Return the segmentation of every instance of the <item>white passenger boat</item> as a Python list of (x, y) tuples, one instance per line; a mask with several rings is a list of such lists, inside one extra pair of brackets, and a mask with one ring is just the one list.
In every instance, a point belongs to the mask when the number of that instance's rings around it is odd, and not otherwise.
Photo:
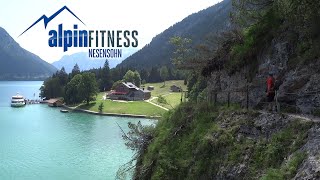
[(18, 95), (12, 96), (11, 102), (11, 106), (14, 107), (21, 107), (26, 105), (26, 103), (24, 97), (18, 93), (16, 94)]

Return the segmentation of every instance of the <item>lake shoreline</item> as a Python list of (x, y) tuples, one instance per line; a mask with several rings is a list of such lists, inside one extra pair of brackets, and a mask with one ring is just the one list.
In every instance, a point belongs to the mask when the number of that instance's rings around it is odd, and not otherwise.
[(93, 111), (88, 110), (79, 108), (75, 108), (67, 106), (68, 105), (63, 105), (62, 107), (68, 110), (73, 111), (85, 113), (90, 114), (104, 116), (109, 116), (124, 117), (139, 118), (154, 119), (158, 119), (162, 117), (160, 116), (151, 116), (143, 115), (127, 114), (111, 113), (105, 113)]
[[(143, 126), (153, 125), (158, 122), (152, 119), (112, 116), (99, 116), (92, 114), (73, 111), (75, 113), (61, 113), (59, 108), (49, 107), (48, 104), (28, 104), (21, 108), (12, 108), (10, 105), (12, 96), (18, 92), (27, 99), (37, 99), (39, 96), (39, 90), (43, 83), (42, 81), (0, 81), (0, 112), (1, 116), (0, 121), (0, 153), (2, 156), (0, 166), (0, 179), (71, 179), (115, 179), (118, 169), (132, 159), (134, 152), (126, 147), (125, 141), (122, 137), (124, 131), (126, 133), (130, 131), (128, 123), (136, 124), (140, 121)], [(144, 114), (144, 109), (142, 108), (139, 114)], [(99, 111), (94, 109), (90, 111)]]

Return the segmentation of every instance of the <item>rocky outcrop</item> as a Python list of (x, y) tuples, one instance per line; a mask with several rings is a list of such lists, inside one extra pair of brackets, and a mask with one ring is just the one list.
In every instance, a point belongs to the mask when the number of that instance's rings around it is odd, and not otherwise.
[(298, 170), (296, 175), (293, 179), (300, 180), (320, 179), (320, 125), (318, 124), (311, 128), (308, 133), (308, 138), (307, 143), (300, 149), (303, 151), (307, 152), (307, 157), (303, 162), (299, 169)]
[(315, 62), (305, 66), (292, 70), (288, 71), (284, 77), (284, 81), (282, 85), (279, 90), (279, 100), (288, 104), (296, 106), (299, 112), (306, 113), (312, 113), (320, 107), (320, 100), (319, 102), (320, 94), (320, 76), (319, 72), (320, 68), (320, 63), (318, 59)]
[[(304, 123), (314, 124), (307, 132), (307, 136), (306, 143), (296, 151), (293, 152), (286, 155), (282, 164), (286, 164), (294, 154), (292, 153), (301, 152), (306, 152), (306, 157), (300, 165), (296, 173), (294, 174), (293, 179), (319, 179), (320, 177), (320, 124), (315, 124), (310, 120), (297, 119), (294, 117), (282, 114), (261, 113), (251, 113), (245, 112), (236, 112), (229, 114), (222, 114), (218, 119), (221, 128), (226, 129), (230, 128), (236, 124), (240, 124), (236, 133), (237, 142), (241, 142), (244, 139), (249, 139), (254, 141), (255, 147), (264, 139), (268, 142), (272, 141), (271, 139), (275, 134), (283, 132), (292, 122), (297, 121), (302, 124)], [(247, 148), (241, 153), (241, 162), (234, 164), (220, 166), (217, 175), (212, 179), (247, 179), (250, 165), (250, 161), (252, 161), (254, 150)], [(219, 138), (219, 135), (215, 134), (215, 138)], [(302, 134), (305, 132), (297, 132)], [(264, 175), (260, 173), (260, 177)]]

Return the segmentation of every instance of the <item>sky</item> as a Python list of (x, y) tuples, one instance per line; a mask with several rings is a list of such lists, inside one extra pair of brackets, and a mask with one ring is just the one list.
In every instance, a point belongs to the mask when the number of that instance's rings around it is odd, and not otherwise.
[[(53, 29), (57, 30), (58, 25), (62, 23), (64, 28), (71, 29), (75, 23), (79, 25), (79, 29), (102, 30), (137, 30), (139, 33), (138, 37), (139, 43), (138, 50), (147, 44), (151, 42), (152, 38), (159, 34), (169, 27), (182, 20), (189, 15), (197, 12), (213, 5), (221, 1), (221, 0), (127, 0), (0, 0), (0, 26), (4, 28), (23, 48), (39, 56), (44, 60), (50, 63), (59, 60), (62, 56), (89, 50), (86, 48), (70, 48), (67, 52), (63, 52), (63, 48), (51, 48), (48, 46), (49, 30)], [(43, 21), (40, 22), (20, 37), (18, 36), (44, 14), (49, 17), (65, 5), (85, 23), (84, 27), (75, 17), (64, 11), (48, 24), (45, 30)]]

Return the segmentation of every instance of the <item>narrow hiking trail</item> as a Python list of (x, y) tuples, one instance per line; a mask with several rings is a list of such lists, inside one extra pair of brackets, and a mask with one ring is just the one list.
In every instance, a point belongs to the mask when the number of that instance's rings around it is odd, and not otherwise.
[[(320, 122), (320, 117), (316, 117), (311, 115), (301, 114), (285, 113), (281, 113), (289, 117), (296, 119), (301, 119), (306, 121), (310, 121), (318, 123)], [(262, 114), (274, 114), (274, 113), (266, 111), (261, 110), (257, 111)]]
[(163, 109), (167, 111), (169, 111), (169, 109), (164, 107), (152, 102), (152, 100), (159, 98), (157, 97), (153, 97), (147, 100), (144, 101), (147, 102), (153, 105)]
[(320, 118), (318, 117), (313, 116), (309, 115), (299, 114), (283, 113), (286, 115), (290, 117), (304, 120), (309, 121), (318, 122), (316, 123), (320, 122)]
[[(156, 99), (159, 97), (157, 96), (151, 98), (147, 100), (145, 100), (145, 101), (151, 104), (161, 108), (167, 111), (169, 111), (169, 109), (162, 106), (158, 104), (152, 102), (152, 100)], [(169, 95), (173, 93), (168, 93), (161, 96), (163, 96), (164, 97)]]

